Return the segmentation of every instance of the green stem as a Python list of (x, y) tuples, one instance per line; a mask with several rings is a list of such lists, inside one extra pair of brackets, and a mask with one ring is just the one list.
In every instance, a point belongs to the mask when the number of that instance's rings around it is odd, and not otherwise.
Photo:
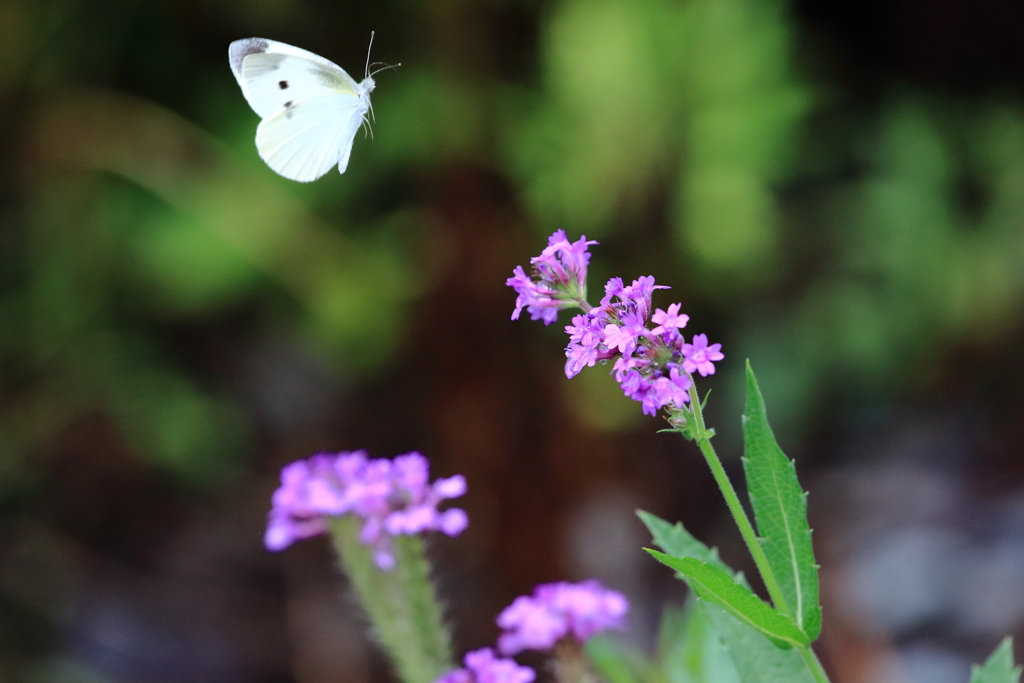
[[(792, 618), (792, 613), (782, 594), (777, 580), (746, 513), (712, 445), (703, 420), (701, 405), (694, 384), (689, 390), (696, 429), (697, 442), (727, 503), (729, 509), (753, 558), (774, 605), (781, 612)], [(829, 679), (811, 646), (797, 646), (808, 668), (818, 683), (829, 683)]]
[(703, 420), (701, 407), (694, 384), (690, 388), (691, 403), (696, 424), (697, 442), (726, 501), (728, 507), (753, 558), (774, 605), (780, 612), (792, 617), (792, 613), (781, 591), (780, 587), (746, 513), (708, 437)]
[(810, 645), (798, 648), (808, 667), (815, 679), (818, 683), (829, 683), (829, 680), (819, 660)]
[(402, 683), (433, 683), (444, 673), (453, 668), (450, 633), (443, 623), (442, 611), (429, 578), (430, 566), (424, 554), (424, 543), (418, 535), (402, 535), (392, 538), (392, 551), (396, 561), (393, 569), (386, 571), (379, 569), (373, 562), (373, 550), (359, 541), (362, 520), (352, 514), (330, 519), (330, 532), (342, 566), (360, 602), (370, 617), (373, 633), (395, 666)]

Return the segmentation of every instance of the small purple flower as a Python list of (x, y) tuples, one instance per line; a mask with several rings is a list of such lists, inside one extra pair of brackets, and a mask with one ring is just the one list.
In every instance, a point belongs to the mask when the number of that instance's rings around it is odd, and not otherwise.
[(652, 330), (652, 334), (662, 334), (685, 327), (689, 320), (689, 316), (685, 314), (678, 314), (681, 304), (675, 303), (670, 305), (667, 312), (657, 308), (652, 316), (652, 321), (659, 326)]
[(465, 511), (459, 508), (450, 508), (441, 514), (438, 520), (438, 530), (451, 537), (457, 536), (469, 526), (468, 516)]
[(565, 374), (569, 379), (579, 373), (585, 366), (593, 367), (596, 363), (598, 359), (598, 352), (596, 348), (592, 347), (587, 347), (574, 343), (570, 343), (566, 350), (567, 360), (565, 366)]
[(273, 551), (283, 550), (295, 541), (323, 533), (327, 529), (326, 518), (351, 513), (364, 519), (359, 541), (373, 547), (376, 566), (386, 570), (394, 565), (390, 542), (390, 536), (438, 530), (450, 536), (456, 536), (468, 527), (468, 518), (463, 510), (454, 507), (440, 513), (437, 508), (442, 501), (463, 495), (466, 490), (465, 478), (459, 475), (429, 483), (429, 464), (425, 457), (415, 452), (391, 459), (368, 459), (364, 451), (331, 454), (322, 453), (290, 464), (282, 470), (281, 485), (273, 494), (265, 540), (266, 547)]
[(642, 400), (647, 387), (647, 384), (640, 372), (633, 367), (624, 371), (619, 378), (620, 387), (626, 396), (635, 400)]
[(505, 632), (499, 637), (498, 646), (504, 654), (514, 654), (526, 649), (543, 650), (550, 648), (562, 638), (570, 635), (580, 642), (584, 642), (599, 631), (611, 628), (622, 628), (629, 606), (623, 594), (602, 587), (596, 579), (576, 584), (561, 582), (538, 585), (531, 596), (520, 596), (498, 616), (497, 623)]
[(652, 276), (642, 276), (636, 280), (629, 286), (623, 288), (621, 298), (625, 301), (630, 301), (636, 308), (637, 313), (642, 319), (646, 320), (650, 313), (652, 295), (655, 289), (668, 289), (669, 287), (661, 285), (655, 285), (655, 278)]
[(689, 374), (680, 371), (678, 367), (674, 366), (670, 368), (669, 379), (674, 386), (669, 389), (673, 392), (672, 402), (676, 405), (681, 407), (683, 403), (689, 402), (689, 390), (693, 383), (692, 379)]
[(605, 295), (602, 299), (600, 305), (603, 308), (607, 308), (611, 306), (612, 300), (614, 298), (620, 296), (624, 287), (622, 279), (618, 277), (614, 277), (609, 279), (605, 286)]
[(586, 240), (584, 235), (576, 243), (570, 243), (563, 230), (559, 230), (550, 236), (548, 245), (539, 256), (532, 258), (533, 277), (528, 276), (520, 265), (515, 268), (512, 277), (507, 279), (506, 284), (514, 289), (518, 295), (512, 319), (517, 320), (523, 308), (527, 308), (533, 320), (542, 320), (546, 326), (556, 319), (558, 310), (586, 304), (586, 276), (590, 255), (587, 247), (598, 242)]
[(498, 640), (499, 649), (506, 654), (513, 654), (525, 649), (543, 650), (550, 647), (567, 633), (567, 626), (565, 618), (551, 609), (545, 604), (530, 596), (519, 596), (497, 618), (498, 625), (504, 629), (512, 629), (512, 633), (504, 633)]
[(724, 355), (720, 352), (721, 344), (715, 344), (708, 346), (706, 334), (694, 335), (692, 344), (683, 344), (681, 349), (685, 359), (682, 365), (684, 371), (691, 374), (695, 371), (699, 372), (702, 377), (715, 373), (715, 368), (712, 361), (719, 361), (724, 359)]
[(557, 318), (557, 311), (563, 306), (559, 299), (561, 292), (556, 288), (544, 282), (534, 282), (523, 270), (521, 266), (517, 266), (514, 270), (514, 275), (506, 281), (507, 286), (513, 287), (518, 294), (515, 308), (512, 315), (512, 320), (517, 320), (523, 307), (527, 307), (532, 320), (542, 320), (546, 326)]
[(513, 659), (497, 658), (491, 648), (483, 648), (467, 653), (464, 658), (465, 668), (456, 669), (448, 672), (438, 679), (435, 683), (532, 683), (536, 677), (536, 673), (532, 668), (518, 665)]
[(636, 347), (637, 337), (635, 330), (626, 327), (613, 324), (609, 324), (605, 326), (604, 335), (604, 342), (609, 350), (615, 350), (622, 354), (627, 355), (633, 352)]
[(629, 608), (628, 602), (622, 594), (612, 590), (603, 588), (597, 580), (592, 580), (576, 584), (564, 583), (549, 584), (538, 587), (535, 592), (538, 598), (546, 602), (556, 610), (566, 615), (570, 632), (582, 643), (598, 632), (611, 628), (623, 628), (625, 615)]
[(588, 366), (592, 367), (600, 360), (610, 357), (614, 353), (607, 349), (605, 335), (601, 323), (592, 311), (584, 314), (576, 315), (572, 320), (572, 325), (565, 327), (565, 331), (570, 335), (570, 341), (566, 349), (567, 361), (565, 367), (566, 376), (570, 378), (578, 374), (583, 367)]

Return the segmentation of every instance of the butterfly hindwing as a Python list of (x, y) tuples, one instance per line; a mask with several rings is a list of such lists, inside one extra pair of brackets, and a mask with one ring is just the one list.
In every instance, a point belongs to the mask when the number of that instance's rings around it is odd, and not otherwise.
[(353, 139), (361, 124), (366, 110), (365, 100), (353, 93), (336, 92), (305, 99), (277, 114), (263, 119), (257, 129), (256, 142), (261, 158), (276, 172), (285, 177), (301, 182), (309, 182), (321, 177), (337, 163), (340, 172), (344, 172), (351, 150)]

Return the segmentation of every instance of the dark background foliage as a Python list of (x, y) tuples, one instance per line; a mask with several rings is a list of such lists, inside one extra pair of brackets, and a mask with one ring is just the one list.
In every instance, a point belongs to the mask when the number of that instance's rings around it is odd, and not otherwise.
[[(751, 572), (698, 452), (622, 397), (599, 368), (565, 380), (560, 326), (508, 320), (515, 297), (503, 281), (559, 228), (593, 238), (592, 301), (607, 277), (651, 275), (673, 288), (654, 303), (682, 302), (695, 331), (723, 343), (727, 361), (706, 381), (717, 445), (737, 478), (743, 358), (756, 368), (777, 434), (808, 487), (826, 610), (821, 654), (835, 681), (967, 681), (967, 667), (1024, 624), (1024, 507), (1021, 415), (1024, 410), (1024, 8), (1009, 0), (830, 3), (771, 0), (448, 0), (441, 2), (8, 0), (0, 5), (0, 413), (0, 679), (30, 683), (385, 681), (391, 673), (370, 644), (322, 538), (271, 555), (260, 545), (265, 516), (282, 465), (315, 452), (365, 448), (380, 458), (418, 449), (431, 457), (434, 475), (466, 474), (471, 527), (460, 539), (438, 539), (432, 549), (460, 651), (493, 643), (497, 611), (538, 582), (596, 576), (634, 601), (628, 640), (649, 648), (661, 603), (682, 601), (684, 589), (638, 549), (649, 540), (632, 512), (638, 506), (685, 525)], [(349, 170), (303, 186), (277, 177), (260, 162), (252, 141), (257, 122), (231, 76), (225, 54), (230, 41), (255, 34), (302, 46), (360, 74), (374, 29), (373, 59), (403, 65), (376, 77), (374, 139), (358, 136)]]

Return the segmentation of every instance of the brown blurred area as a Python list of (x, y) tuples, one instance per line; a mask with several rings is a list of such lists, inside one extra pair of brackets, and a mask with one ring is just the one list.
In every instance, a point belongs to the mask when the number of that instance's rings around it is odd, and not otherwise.
[[(699, 453), (623, 397), (598, 367), (566, 380), (561, 326), (509, 320), (515, 295), (503, 282), (559, 229), (592, 237), (591, 302), (609, 277), (651, 275), (673, 288), (654, 303), (682, 302), (693, 332), (723, 343), (727, 361), (701, 385), (729, 473), (739, 482), (742, 360), (752, 359), (781, 445), (799, 464), (822, 570), (825, 625), (819, 653), (836, 683), (966, 681), (968, 666), (1024, 625), (1024, 314), (1024, 9), (1009, 0), (841, 3), (765, 0), (335, 2), (284, 0), (136, 3), (125, 0), (4, 0), (0, 5), (0, 634), (0, 680), (33, 683), (379, 683), (393, 678), (370, 641), (323, 538), (272, 555), (261, 546), (265, 517), (281, 466), (319, 451), (366, 449), (377, 458), (418, 450), (431, 458), (433, 476), (466, 475), (470, 529), (457, 539), (436, 538), (432, 550), (459, 652), (494, 643), (496, 612), (539, 582), (597, 577), (632, 600), (628, 641), (650, 648), (662, 603), (682, 603), (686, 589), (639, 550), (650, 541), (633, 512), (639, 507), (684, 525), (736, 567), (754, 574)], [(258, 120), (240, 95), (225, 58), (231, 40), (257, 35), (302, 46), (360, 74), (371, 30), (376, 32), (373, 59), (403, 66), (377, 76), (373, 137), (357, 136), (349, 169), (305, 186), (276, 177), (259, 159), (252, 141)]]

